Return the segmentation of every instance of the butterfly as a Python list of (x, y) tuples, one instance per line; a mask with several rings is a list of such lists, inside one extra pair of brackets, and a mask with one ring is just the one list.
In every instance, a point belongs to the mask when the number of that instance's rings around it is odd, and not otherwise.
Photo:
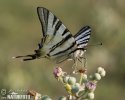
[(38, 49), (33, 51), (36, 53), (30, 55), (22, 56), (18, 56), (14, 58), (24, 58), (23, 60), (25, 61), (37, 59), (41, 58), (45, 58), (50, 59), (58, 63), (62, 62), (68, 59), (73, 59), (74, 61), (77, 57), (78, 60), (83, 54), (86, 49), (86, 47), (90, 38), (91, 33), (91, 29), (90, 26), (86, 26), (80, 29), (80, 31), (78, 31), (78, 33), (73, 36), (71, 33), (63, 24), (52, 12), (47, 9), (43, 7), (37, 7), (37, 11), (38, 15), (42, 28), (43, 38), (42, 36), (41, 41), (38, 45)]

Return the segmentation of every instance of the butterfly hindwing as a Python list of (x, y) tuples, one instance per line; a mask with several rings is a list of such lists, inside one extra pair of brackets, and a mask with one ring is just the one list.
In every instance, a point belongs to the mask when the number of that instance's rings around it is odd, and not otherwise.
[(91, 28), (88, 26), (83, 27), (75, 36), (74, 34), (74, 36), (76, 43), (78, 47), (79, 48), (83, 48), (87, 45), (90, 38), (91, 32)]

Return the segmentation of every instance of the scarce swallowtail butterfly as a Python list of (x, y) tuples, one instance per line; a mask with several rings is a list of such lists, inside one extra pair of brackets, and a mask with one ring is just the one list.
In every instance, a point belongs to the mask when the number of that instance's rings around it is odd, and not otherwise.
[(81, 57), (81, 56), (86, 49), (86, 47), (90, 38), (91, 28), (88, 26), (83, 27), (78, 33), (73, 36), (71, 33), (62, 23), (54, 14), (47, 9), (42, 7), (38, 7), (37, 10), (38, 16), (42, 26), (42, 30), (43, 36), (40, 43), (38, 44), (39, 48), (37, 50), (33, 50), (36, 52), (34, 54), (23, 56), (18, 56), (14, 58), (23, 58), (21, 57), (25, 58), (23, 59), (24, 61), (37, 59), (42, 58), (47, 58), (53, 60), (57, 63), (59, 63), (66, 60), (67, 59), (71, 59), (75, 60), (77, 58)]

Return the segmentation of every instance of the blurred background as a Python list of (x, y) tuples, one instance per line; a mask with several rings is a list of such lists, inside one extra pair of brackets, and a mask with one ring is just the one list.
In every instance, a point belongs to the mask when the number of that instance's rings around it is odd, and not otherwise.
[[(53, 70), (55, 66), (53, 62), (43, 59), (36, 60), (32, 61), (23, 62), (18, 59), (10, 59), (14, 56), (20, 55), (31, 54), (37, 47), (38, 42), (40, 42), (42, 35), (41, 25), (38, 18), (36, 8), (39, 6), (47, 8), (53, 12), (64, 24), (72, 33), (72, 34), (76, 34), (80, 28), (86, 25), (90, 25), (92, 29), (92, 34), (90, 39), (89, 44), (97, 44), (101, 42), (104, 44), (101, 46), (92, 46), (88, 48), (86, 56), (87, 60), (87, 65), (89, 73), (93, 73), (96, 71), (97, 67), (101, 66), (105, 68), (107, 72), (106, 77), (101, 80), (98, 84), (95, 97), (95, 100), (125, 100), (125, 41), (125, 1), (123, 0), (0, 0), (0, 89), (4, 88), (9, 90), (10, 89), (32, 89), (37, 91), (42, 94), (46, 94), (56, 100), (58, 96), (66, 95), (66, 91), (54, 77), (53, 74)], [(72, 63), (70, 63), (65, 65), (63, 69), (66, 71), (71, 72)]]

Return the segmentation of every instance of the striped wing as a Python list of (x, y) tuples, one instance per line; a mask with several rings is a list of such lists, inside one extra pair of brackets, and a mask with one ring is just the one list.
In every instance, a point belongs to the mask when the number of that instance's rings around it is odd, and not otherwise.
[(64, 26), (60, 20), (47, 9), (42, 7), (38, 7), (37, 10), (38, 16), (40, 20), (42, 26), (43, 36), (48, 36), (46, 35), (51, 36), (55, 36), (56, 34), (65, 35), (65, 33), (69, 32), (70, 33), (68, 29)]
[(84, 50), (86, 45), (87, 45), (88, 41), (90, 37), (90, 34), (91, 30), (89, 26), (84, 27), (73, 37), (71, 33), (69, 31), (62, 23), (59, 19), (48, 10), (47, 9), (42, 7), (38, 7), (37, 10), (38, 16), (40, 20), (42, 26), (43, 36), (41, 43), (37, 44), (39, 45), (39, 47), (36, 51), (35, 49), (35, 54), (14, 57), (14, 58), (18, 58), (27, 57), (22, 60), (26, 61), (29, 60), (33, 60), (37, 58), (43, 57), (47, 57), (54, 58), (56, 59), (54, 60), (58, 62), (66, 60), (67, 58), (72, 57), (72, 54), (77, 50)]
[(76, 45), (75, 39), (74, 38), (70, 32), (62, 23), (59, 19), (48, 10), (47, 9), (42, 7), (38, 7), (37, 10), (38, 14), (42, 27), (43, 33), (43, 37), (47, 37), (45, 38), (44, 47), (42, 47), (46, 49), (45, 50), (50, 57), (61, 56), (69, 54), (75, 47)]
[(85, 48), (85, 45), (86, 47), (90, 38), (91, 32), (91, 28), (88, 26), (83, 27), (75, 36), (74, 36), (76, 43), (79, 49), (80, 48)]

